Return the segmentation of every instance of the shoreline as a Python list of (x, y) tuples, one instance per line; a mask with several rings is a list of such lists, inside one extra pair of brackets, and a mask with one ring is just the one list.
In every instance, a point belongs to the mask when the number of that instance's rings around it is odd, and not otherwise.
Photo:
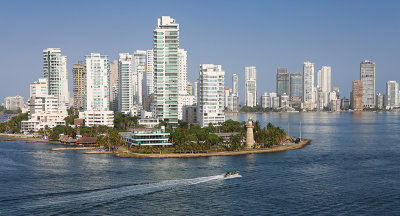
[(6, 138), (12, 140), (19, 140), (24, 141), (27, 143), (43, 143), (60, 144), (60, 145), (63, 144), (58, 141), (53, 141), (45, 139), (30, 137), (25, 136), (27, 135), (17, 134), (6, 134), (0, 133), (0, 138)]
[(299, 149), (303, 148), (311, 143), (311, 140), (307, 139), (303, 139), (301, 143), (298, 144), (282, 145), (266, 149), (250, 150), (246, 150), (234, 152), (225, 151), (223, 152), (201, 153), (178, 153), (156, 154), (131, 153), (126, 154), (116, 153), (115, 156), (122, 158), (155, 158), (159, 159), (166, 158), (189, 158), (202, 157), (225, 156), (235, 156), (240, 155), (257, 154), (264, 153), (279, 152)]

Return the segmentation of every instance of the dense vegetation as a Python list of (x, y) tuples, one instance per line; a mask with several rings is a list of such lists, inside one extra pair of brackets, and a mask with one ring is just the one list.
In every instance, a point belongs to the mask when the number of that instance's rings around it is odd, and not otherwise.
[[(245, 138), (247, 129), (244, 122), (240, 122), (228, 120), (220, 125), (215, 125), (211, 124), (207, 127), (202, 128), (196, 124), (189, 124), (181, 121), (175, 129), (161, 121), (160, 126), (167, 126), (166, 129), (171, 134), (170, 139), (174, 146), (168, 148), (160, 147), (150, 147), (140, 146), (131, 148), (131, 151), (145, 153), (164, 152), (187, 153), (193, 153), (223, 151), (237, 151), (245, 148)], [(119, 132), (127, 131), (129, 129), (137, 127), (138, 116), (132, 117), (116, 112), (114, 119), (115, 128), (111, 128), (104, 126), (89, 127), (82, 125), (75, 127), (71, 126), (77, 117), (71, 112), (69, 116), (65, 118), (66, 122), (66, 126), (58, 126), (52, 129), (48, 128), (38, 130), (37, 135), (43, 137), (48, 137), (49, 140), (58, 140), (61, 134), (67, 135), (75, 139), (78, 134), (90, 137), (97, 137), (96, 143), (111, 150), (115, 150), (126, 144), (121, 138)], [(257, 120), (254, 124), (254, 138), (258, 147), (267, 148), (280, 143), (287, 137), (284, 130), (269, 123), (265, 128), (262, 128)], [(0, 132), (5, 133), (19, 133), (21, 129), (21, 121), (29, 119), (27, 114), (21, 114), (10, 119), (12, 120), (0, 124)], [(233, 133), (226, 141), (215, 133)]]
[(28, 120), (28, 114), (26, 113), (22, 114), (20, 114), (11, 118), (9, 121), (0, 123), (0, 133), (19, 133), (21, 130), (21, 121), (26, 120)]
[(263, 108), (263, 107), (259, 105), (257, 106), (252, 107), (244, 106), (240, 109), (240, 112), (277, 112), (281, 111), (279, 109), (267, 108)]

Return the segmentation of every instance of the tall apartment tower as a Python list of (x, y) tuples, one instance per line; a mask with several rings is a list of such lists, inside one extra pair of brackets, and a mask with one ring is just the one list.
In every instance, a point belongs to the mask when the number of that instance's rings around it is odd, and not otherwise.
[(179, 71), (178, 66), (179, 32), (179, 24), (172, 18), (168, 16), (163, 16), (158, 19), (158, 24), (154, 31), (153, 49), (154, 55), (154, 82), (155, 90), (154, 88), (155, 98), (155, 113), (157, 118), (176, 126), (178, 122), (178, 75)]
[(314, 63), (308, 62), (304, 62), (303, 65), (303, 102), (306, 103), (315, 103), (315, 99), (313, 95), (314, 89)]
[(276, 89), (278, 96), (280, 96), (285, 95), (283, 94), (289, 95), (289, 74), (287, 68), (279, 68), (277, 69), (276, 82)]
[(376, 108), (378, 109), (382, 109), (383, 107), (384, 97), (382, 93), (377, 93), (376, 96)]
[(360, 81), (362, 80), (355, 80), (354, 82), (353, 80), (351, 96), (350, 100), (351, 100), (350, 104), (353, 110), (356, 111), (362, 111), (363, 109), (363, 83)]
[(238, 88), (238, 76), (237, 74), (233, 74), (232, 77), (232, 94), (234, 94), (238, 96), (239, 95)]
[(146, 50), (146, 71), (144, 77), (144, 84), (143, 96), (147, 96), (152, 94), (154, 93), (153, 88), (154, 90), (154, 69), (153, 64), (154, 66), (153, 56), (154, 54), (152, 49), (150, 50)]
[(84, 108), (84, 98), (86, 87), (85, 85), (86, 81), (86, 67), (85, 62), (81, 61), (77, 62), (79, 63), (73, 65), (72, 71), (73, 75), (73, 88), (74, 102), (73, 106), (75, 110), (79, 110)]
[(290, 96), (293, 97), (298, 97), (298, 98), (302, 97), (303, 93), (303, 80), (302, 75), (300, 72), (296, 72), (291, 74), (290, 75)]
[(114, 60), (110, 65), (110, 69), (109, 88), (110, 86), (109, 92), (109, 96), (110, 110), (115, 111), (119, 110), (118, 109), (118, 84), (119, 86), (118, 79), (119, 75), (118, 74), (119, 69), (118, 68), (119, 62), (118, 60)]
[(197, 110), (197, 119), (201, 126), (202, 127), (208, 126), (209, 123), (218, 124), (225, 122), (224, 106), (225, 108), (224, 99), (224, 79), (225, 73), (222, 69), (222, 65), (205, 64), (200, 65), (199, 78), (199, 84)]
[(322, 66), (321, 70), (318, 71), (318, 82), (317, 86), (324, 92), (330, 92), (331, 90), (331, 67), (329, 66)]
[(43, 51), (43, 68), (44, 76), (48, 81), (48, 91), (49, 95), (53, 95), (57, 97), (58, 103), (59, 106), (63, 106), (67, 107), (69, 104), (68, 83), (67, 62), (67, 57), (61, 55), (61, 48), (49, 48), (44, 50)]
[(363, 106), (367, 108), (376, 106), (375, 105), (375, 63), (371, 61), (366, 60), (360, 63), (360, 77), (361, 81), (363, 84)]
[(256, 67), (254, 66), (247, 66), (249, 67), (245, 67), (245, 105), (249, 107), (252, 107), (257, 106), (257, 96), (256, 77)]
[(398, 107), (399, 105), (398, 97), (399, 91), (399, 86), (398, 82), (394, 81), (388, 81), (386, 85), (387, 107), (388, 106), (391, 108)]
[(108, 111), (109, 109), (109, 64), (107, 55), (102, 55), (98, 53), (92, 53), (89, 55), (85, 56), (86, 60), (86, 78), (85, 111)]
[(143, 82), (144, 74), (146, 73), (146, 69), (147, 51), (143, 50), (136, 50), (134, 53), (134, 59), (133, 80), (133, 95), (134, 99), (133, 103), (135, 104), (142, 105), (143, 103)]
[(118, 82), (118, 111), (122, 112), (122, 113), (126, 114), (130, 113), (133, 106), (134, 94), (134, 88), (138, 86), (137, 85), (134, 81), (133, 72), (133, 57), (131, 54), (127, 53), (120, 53), (118, 63), (119, 61), (118, 70), (119, 68), (118, 75), (119, 75)]
[(186, 51), (183, 49), (178, 49), (178, 91), (180, 95), (185, 94), (183, 95), (187, 94), (187, 51)]

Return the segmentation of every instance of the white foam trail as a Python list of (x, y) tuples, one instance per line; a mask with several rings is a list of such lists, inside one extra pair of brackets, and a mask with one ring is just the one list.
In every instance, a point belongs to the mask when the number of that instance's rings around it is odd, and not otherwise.
[(218, 175), (212, 176), (195, 178), (191, 179), (171, 180), (162, 181), (157, 183), (153, 183), (127, 186), (116, 188), (100, 190), (86, 192), (50, 198), (45, 198), (36, 200), (32, 200), (28, 203), (24, 202), (22, 208), (37, 208), (44, 207), (52, 205), (58, 205), (66, 203), (70, 203), (83, 204), (101, 202), (114, 199), (119, 199), (132, 196), (147, 194), (159, 191), (162, 191), (172, 189), (178, 187), (193, 185), (206, 182), (217, 180), (221, 180), (242, 177), (239, 175), (224, 177), (224, 173), (222, 175)]

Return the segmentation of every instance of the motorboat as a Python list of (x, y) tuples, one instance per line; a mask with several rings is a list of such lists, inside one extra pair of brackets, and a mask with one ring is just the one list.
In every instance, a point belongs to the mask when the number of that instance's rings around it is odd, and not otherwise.
[(224, 176), (224, 177), (228, 177), (232, 176), (239, 175), (239, 172), (237, 171), (231, 171), (227, 172)]

